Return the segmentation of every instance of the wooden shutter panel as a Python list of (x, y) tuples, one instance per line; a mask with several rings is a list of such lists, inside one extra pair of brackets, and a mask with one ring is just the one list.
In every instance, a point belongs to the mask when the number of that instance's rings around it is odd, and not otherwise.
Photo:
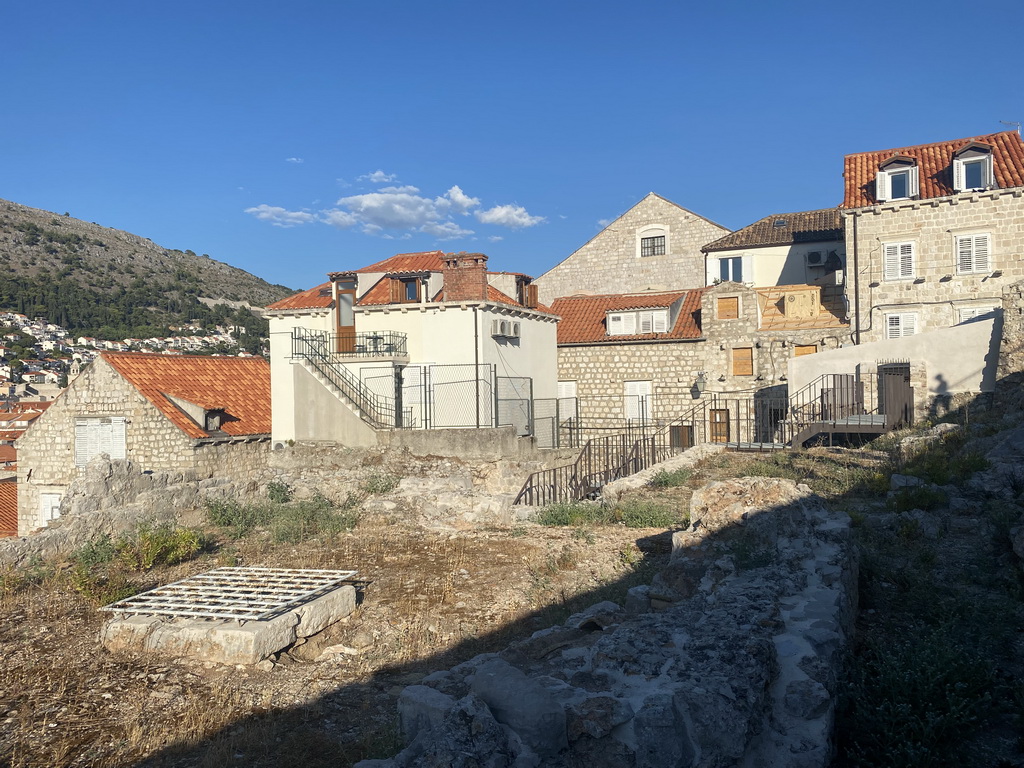
[(794, 356), (798, 357), (816, 353), (818, 350), (815, 344), (809, 345), (798, 345), (795, 347)]
[(526, 286), (525, 296), (526, 300), (525, 305), (529, 308), (536, 308), (539, 302), (538, 297), (538, 286), (531, 284)]
[(718, 315), (718, 319), (737, 319), (739, 316), (739, 297), (720, 297), (717, 303)]
[(738, 376), (749, 376), (753, 375), (753, 348), (735, 348), (732, 352), (732, 359), (733, 375)]
[(663, 333), (667, 332), (667, 311), (658, 311), (653, 313), (653, 329), (655, 333)]
[(879, 171), (876, 176), (876, 200), (880, 202), (889, 200), (889, 179), (888, 174), (884, 171)]
[(973, 239), (974, 253), (974, 269), (977, 271), (988, 271), (990, 268), (990, 234), (975, 235)]
[(400, 279), (394, 278), (390, 278), (391, 291), (390, 302), (393, 303), (401, 303), (403, 300), (403, 285)]

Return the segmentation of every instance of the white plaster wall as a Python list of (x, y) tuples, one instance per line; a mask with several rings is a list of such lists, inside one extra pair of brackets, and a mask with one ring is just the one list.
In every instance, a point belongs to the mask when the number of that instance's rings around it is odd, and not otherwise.
[(991, 316), (974, 320), (955, 327), (945, 328), (900, 339), (874, 342), (825, 351), (812, 355), (792, 358), (789, 363), (790, 392), (795, 393), (824, 374), (855, 373), (858, 365), (866, 366), (870, 373), (879, 362), (902, 360), (925, 365), (929, 395), (993, 391), (995, 384), (998, 349), (1002, 320)]
[(271, 402), (272, 416), (272, 441), (279, 442), (297, 439), (296, 412), (298, 404), (295, 386), (296, 374), (294, 370), (299, 364), (291, 361), (291, 335), (294, 328), (298, 327), (329, 332), (333, 330), (333, 310), (269, 316), (270, 330)]
[(825, 269), (806, 266), (806, 254), (811, 251), (823, 251), (826, 259), (829, 251), (835, 250), (845, 265), (845, 245), (843, 241), (821, 241), (794, 245), (780, 245), (746, 249), (709, 252), (706, 261), (706, 285), (713, 285), (720, 276), (720, 258), (743, 257), (744, 282), (751, 283), (756, 287), (766, 287), (778, 285), (791, 285), (812, 284), (829, 274)]

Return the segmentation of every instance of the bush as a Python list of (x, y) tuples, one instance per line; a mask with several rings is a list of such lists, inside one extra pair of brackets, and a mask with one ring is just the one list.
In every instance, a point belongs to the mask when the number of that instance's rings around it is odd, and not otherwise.
[(292, 492), (290, 487), (286, 483), (278, 481), (271, 481), (267, 486), (267, 495), (270, 501), (275, 503), (282, 504), (291, 500), (292, 496)]
[(376, 473), (368, 477), (363, 484), (363, 489), (365, 493), (373, 495), (382, 495), (388, 493), (397, 488), (400, 482), (401, 478), (387, 473)]
[(341, 507), (337, 507), (325, 497), (318, 494), (311, 499), (277, 504), (242, 504), (236, 501), (219, 499), (207, 501), (207, 517), (213, 525), (227, 529), (232, 538), (243, 538), (258, 528), (268, 528), (273, 541), (296, 543), (323, 535), (331, 535), (354, 528), (359, 518), (356, 508), (361, 498), (351, 496)]
[(632, 500), (612, 505), (587, 502), (557, 503), (541, 509), (534, 517), (534, 521), (542, 525), (553, 526), (610, 525), (620, 524), (630, 528), (653, 527), (673, 527), (687, 524), (686, 518), (664, 506), (640, 500)]
[(947, 494), (940, 489), (932, 486), (921, 485), (901, 488), (895, 494), (893, 503), (897, 512), (909, 511), (913, 509), (930, 510), (937, 508), (945, 504), (948, 499)]
[(685, 485), (690, 479), (693, 473), (690, 468), (681, 468), (672, 471), (661, 469), (652, 478), (649, 483), (652, 487), (662, 488), (669, 487), (675, 487)]
[(224, 499), (208, 499), (206, 503), (207, 517), (211, 524), (224, 528), (230, 529), (230, 535), (235, 538), (241, 538), (252, 532), (256, 528), (268, 523), (272, 515), (271, 508), (266, 505), (242, 504), (234, 500)]

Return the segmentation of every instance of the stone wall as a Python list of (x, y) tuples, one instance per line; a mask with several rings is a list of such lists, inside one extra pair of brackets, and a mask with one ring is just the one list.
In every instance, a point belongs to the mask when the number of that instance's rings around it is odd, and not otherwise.
[[(845, 231), (850, 275), (848, 281), (851, 313), (855, 308), (854, 291), (859, 290), (861, 342), (885, 339), (885, 313), (905, 311), (918, 313), (918, 333), (954, 325), (959, 322), (958, 309), (985, 306), (999, 306), (1004, 288), (1024, 278), (1024, 214), (1020, 187), (1010, 190), (995, 190), (920, 201), (898, 201), (846, 212)], [(983, 273), (958, 275), (954, 249), (955, 235), (988, 232), (991, 236), (990, 268)], [(883, 243), (909, 242), (916, 244), (915, 279), (885, 280), (882, 250)]]
[(843, 664), (852, 636), (856, 602), (857, 571), (848, 515), (830, 510), (805, 486), (770, 478), (744, 478), (707, 485), (693, 496), (690, 530), (674, 535), (672, 563), (649, 586), (630, 589), (625, 606), (601, 602), (558, 626), (540, 631), (498, 653), (480, 655), (452, 669), (433, 673), (401, 693), (398, 706), (402, 730), (409, 746), (393, 759), (361, 761), (357, 768), (409, 768), (429, 765), (534, 768), (658, 768), (739, 765), (826, 768), (834, 753), (833, 730)]
[[(772, 397), (785, 397), (788, 366), (797, 345), (815, 345), (821, 350), (838, 347), (840, 342), (836, 329), (799, 329), (780, 331), (760, 331), (757, 295), (753, 289), (739, 283), (724, 283), (707, 288), (702, 298), (701, 321), (703, 338), (695, 340), (654, 340), (560, 346), (558, 350), (559, 381), (576, 381), (580, 418), (588, 426), (618, 426), (626, 416), (625, 381), (651, 381), (652, 399), (647, 412), (652, 419), (672, 419), (691, 409), (702, 398), (709, 399), (715, 396), (748, 399), (754, 393), (771, 392)], [(739, 318), (719, 320), (716, 316), (717, 299), (734, 296), (739, 298)], [(751, 375), (737, 375), (733, 365), (733, 351), (741, 347), (751, 349), (753, 367)], [(698, 374), (703, 371), (705, 376), (703, 393), (696, 389)]]
[[(704, 283), (704, 256), (700, 249), (704, 245), (726, 234), (730, 231), (661, 197), (651, 193), (604, 229), (569, 257), (535, 280), (540, 301), (549, 305), (557, 297), (583, 293), (603, 294), (636, 292), (648, 289), (677, 289), (701, 287)], [(641, 257), (639, 251), (640, 230), (651, 225), (662, 225), (667, 231), (667, 250), (664, 255)]]
[(1024, 398), (1021, 391), (1024, 383), (1024, 280), (1005, 287), (1002, 296), (1003, 320), (999, 346), (999, 355), (996, 379), (996, 391), (1000, 401), (1006, 404), (1023, 402)]

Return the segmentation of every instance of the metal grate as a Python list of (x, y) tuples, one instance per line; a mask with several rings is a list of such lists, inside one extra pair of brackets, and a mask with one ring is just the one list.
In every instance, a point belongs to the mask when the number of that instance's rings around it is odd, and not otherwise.
[(317, 570), (250, 567), (223, 567), (136, 595), (101, 608), (111, 612), (250, 621), (265, 620), (326, 594), (356, 576), (357, 571)]

